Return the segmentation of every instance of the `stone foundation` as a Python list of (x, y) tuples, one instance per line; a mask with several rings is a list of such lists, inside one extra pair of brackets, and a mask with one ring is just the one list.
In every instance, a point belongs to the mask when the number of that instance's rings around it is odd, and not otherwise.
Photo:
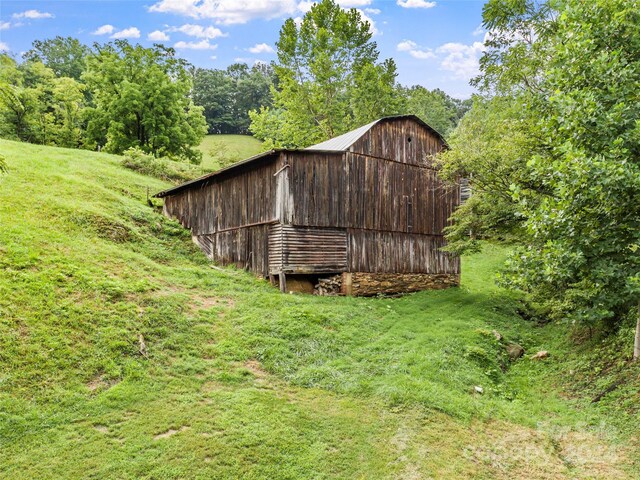
[(341, 288), (341, 293), (345, 295), (362, 296), (371, 296), (379, 294), (392, 294), (407, 293), (425, 290), (443, 289), (451, 287), (458, 286), (460, 282), (459, 274), (404, 274), (382, 273), (344, 272), (341, 276), (342, 283)]

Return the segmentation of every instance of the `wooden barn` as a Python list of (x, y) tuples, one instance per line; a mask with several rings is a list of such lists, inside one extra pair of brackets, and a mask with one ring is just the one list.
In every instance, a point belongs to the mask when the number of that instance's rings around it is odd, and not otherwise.
[(301, 280), (319, 285), (320, 291), (357, 295), (404, 292), (459, 285), (460, 259), (441, 251), (445, 243), (443, 230), (460, 199), (459, 188), (446, 185), (439, 179), (433, 156), (446, 145), (441, 135), (415, 116), (396, 116), (381, 119), (340, 136), (302, 150), (272, 150), (157, 194), (164, 202), (164, 213), (191, 230), (194, 241), (214, 261), (221, 264), (235, 264), (279, 284), (282, 290)]

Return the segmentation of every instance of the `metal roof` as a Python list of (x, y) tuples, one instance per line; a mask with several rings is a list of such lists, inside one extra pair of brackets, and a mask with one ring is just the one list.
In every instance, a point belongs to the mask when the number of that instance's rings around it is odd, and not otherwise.
[(375, 121), (351, 131), (318, 144), (305, 148), (305, 150), (345, 151), (375, 125), (381, 120), (375, 120)]

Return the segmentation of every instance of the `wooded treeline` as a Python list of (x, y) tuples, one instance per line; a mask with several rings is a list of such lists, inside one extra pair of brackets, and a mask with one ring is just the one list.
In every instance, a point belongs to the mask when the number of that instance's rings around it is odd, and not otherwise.
[[(252, 134), (265, 142), (265, 147), (304, 147), (338, 135), (383, 116), (414, 113), (444, 135), (448, 135), (471, 105), (471, 101), (454, 99), (441, 90), (429, 90), (421, 86), (404, 87), (396, 82), (396, 68), (392, 58), (379, 62), (377, 46), (371, 39), (370, 27), (355, 9), (344, 10), (331, 0), (325, 0), (308, 11), (299, 27), (291, 19), (284, 23), (278, 45), (278, 61), (271, 64), (257, 63), (251, 67), (244, 63), (235, 63), (224, 69), (197, 68), (177, 56), (174, 49), (159, 45), (147, 48), (122, 40), (88, 46), (71, 37), (36, 40), (20, 61), (5, 53), (0, 55), (0, 136), (39, 144), (102, 150), (119, 154), (134, 147), (154, 156), (199, 162), (202, 154), (197, 148), (206, 133)], [(293, 64), (305, 66), (294, 71)]]
[(20, 63), (5, 53), (0, 55), (0, 136), (30, 142), (76, 148), (101, 149), (114, 153), (121, 153), (129, 148), (138, 148), (155, 156), (165, 156), (199, 162), (201, 155), (197, 148), (206, 132), (206, 126), (201, 107), (196, 106), (191, 99), (192, 81), (185, 61), (176, 57), (175, 50), (158, 45), (151, 48), (130, 45), (127, 41), (119, 40), (103, 45), (95, 44), (91, 49), (72, 38), (57, 37), (49, 40), (36, 41)]
[(455, 213), (453, 226), (449, 230), (450, 247), (458, 252), (478, 248), (477, 238), (507, 238), (518, 246), (501, 277), (502, 285), (525, 292), (541, 317), (560, 319), (599, 334), (619, 333), (627, 338), (635, 327), (634, 359), (640, 359), (640, 103), (638, 93), (640, 78), (640, 0), (551, 1), (515, 0), (488, 0), (483, 10), (484, 26), (490, 34), (481, 63), (481, 74), (475, 81), (482, 94), (476, 97), (473, 107), (449, 139), (451, 149), (441, 157), (444, 172), (455, 178), (461, 175), (470, 179), (473, 197)]

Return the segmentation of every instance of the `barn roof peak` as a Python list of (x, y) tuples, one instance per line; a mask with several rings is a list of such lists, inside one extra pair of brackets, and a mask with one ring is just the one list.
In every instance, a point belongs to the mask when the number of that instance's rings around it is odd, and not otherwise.
[(344, 134), (304, 149), (280, 149), (270, 150), (253, 156), (247, 159), (233, 164), (214, 172), (157, 193), (154, 197), (159, 198), (165, 197), (176, 193), (185, 189), (204, 182), (225, 172), (234, 171), (243, 167), (268, 158), (283, 152), (297, 152), (310, 151), (323, 152), (331, 154), (335, 154), (346, 151), (359, 139), (368, 132), (371, 128), (380, 123), (405, 119), (411, 119), (430, 131), (434, 134), (446, 145), (446, 142), (441, 134), (415, 115), (395, 115), (381, 118)]
[(338, 136), (317, 144), (305, 148), (304, 150), (315, 151), (315, 150), (324, 151), (345, 151), (372, 128), (379, 123), (403, 119), (410, 119), (416, 121), (439, 137), (442, 141), (446, 143), (442, 135), (418, 117), (414, 115), (397, 115), (380, 118), (370, 123)]

